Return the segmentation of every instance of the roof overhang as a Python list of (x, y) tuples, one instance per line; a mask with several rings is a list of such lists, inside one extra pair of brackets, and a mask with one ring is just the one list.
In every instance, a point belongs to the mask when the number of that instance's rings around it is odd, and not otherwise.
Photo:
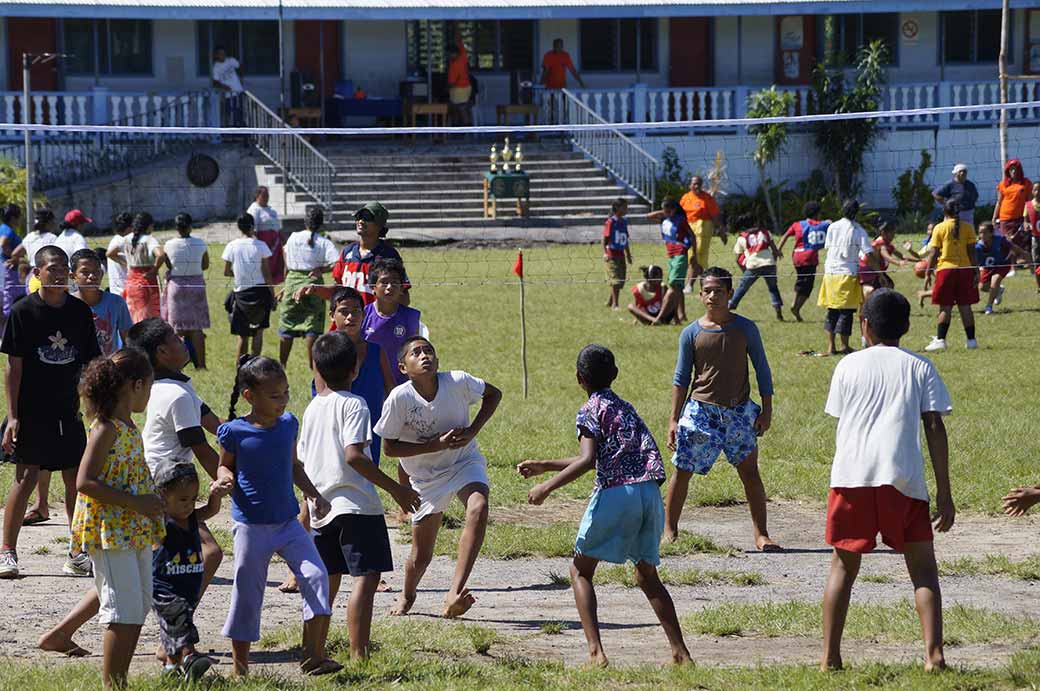
[[(792, 0), (777, 2), (762, 0), (678, 0), (667, 4), (631, 0), (445, 0), (282, 0), (146, 0), (107, 2), (100, 0), (0, 0), (0, 16), (31, 17), (167, 19), (213, 19), (272, 20), (282, 16), (286, 19), (406, 20), (411, 19), (566, 19), (608, 17), (621, 18), (825, 14), (889, 12), (925, 12), (1000, 8), (1000, 0)], [(1013, 8), (1040, 7), (1038, 0), (1011, 0)]]

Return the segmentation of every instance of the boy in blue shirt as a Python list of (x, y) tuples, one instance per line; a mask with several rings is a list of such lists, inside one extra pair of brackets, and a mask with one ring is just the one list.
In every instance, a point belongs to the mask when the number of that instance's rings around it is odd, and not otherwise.
[(579, 354), (577, 361), (577, 381), (589, 397), (578, 413), (576, 423), (581, 450), (577, 457), (550, 461), (523, 461), (517, 471), (526, 478), (550, 471), (560, 471), (556, 476), (529, 490), (529, 503), (539, 505), (556, 489), (577, 479), (595, 467), (595, 489), (579, 529), (571, 571), (576, 604), (589, 647), (591, 663), (602, 666), (608, 664), (600, 638), (593, 578), (599, 560), (615, 563), (635, 562), (637, 582), (657, 615), (671, 646), (673, 661), (682, 663), (690, 660), (671, 597), (658, 576), (659, 548), (664, 516), (659, 487), (665, 479), (662, 458), (652, 435), (632, 405), (618, 397), (610, 388), (618, 373), (613, 353), (601, 345), (588, 345)]
[[(768, 536), (766, 495), (758, 467), (757, 437), (765, 433), (771, 425), (773, 382), (759, 332), (754, 322), (730, 311), (729, 302), (733, 296), (732, 275), (724, 269), (713, 266), (700, 275), (700, 299), (706, 308), (706, 314), (681, 332), (678, 358), (673, 382), (672, 409), (668, 434), (668, 447), (675, 452), (671, 462), (677, 467), (669, 486), (666, 502), (665, 541), (677, 539), (679, 520), (692, 474), (706, 475), (722, 452), (737, 470), (744, 488), (752, 518), (756, 547), (762, 551), (780, 551), (780, 547)], [(753, 363), (762, 403), (760, 407), (750, 398), (748, 359)]]
[(612, 213), (605, 223), (602, 241), (607, 278), (611, 291), (607, 306), (615, 310), (619, 310), (619, 295), (627, 277), (626, 263), (631, 264), (633, 260), (629, 244), (628, 223), (626, 217), (628, 206), (626, 199), (618, 197), (612, 204)]
[(1000, 306), (1005, 290), (1001, 283), (1013, 267), (1015, 260), (1026, 262), (1031, 260), (1030, 254), (1015, 245), (1002, 235), (995, 233), (993, 223), (985, 222), (979, 225), (979, 239), (975, 246), (976, 256), (980, 269), (979, 290), (988, 294), (988, 301), (983, 313), (988, 315), (993, 313), (995, 304)]

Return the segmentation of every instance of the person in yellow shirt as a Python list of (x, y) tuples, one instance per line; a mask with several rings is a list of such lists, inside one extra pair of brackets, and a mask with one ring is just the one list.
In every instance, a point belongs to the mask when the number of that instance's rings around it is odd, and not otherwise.
[(977, 349), (978, 345), (975, 335), (975, 324), (971, 306), (979, 302), (978, 282), (979, 276), (975, 254), (976, 234), (971, 224), (959, 220), (960, 204), (955, 200), (948, 200), (944, 206), (944, 220), (933, 228), (926, 254), (929, 268), (935, 270), (935, 279), (932, 291), (932, 303), (938, 306), (937, 334), (925, 349), (927, 353), (946, 350), (946, 337), (949, 331), (952, 309), (957, 306), (967, 338), (966, 348)]

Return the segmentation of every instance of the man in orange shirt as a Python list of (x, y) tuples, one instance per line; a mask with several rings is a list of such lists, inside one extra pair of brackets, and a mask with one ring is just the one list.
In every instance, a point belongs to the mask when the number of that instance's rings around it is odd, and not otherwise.
[[(685, 213), (691, 229), (696, 239), (696, 262), (691, 262), (691, 268), (696, 265), (703, 267), (709, 267), (710, 241), (714, 235), (715, 227), (718, 226), (721, 240), (725, 244), (727, 236), (725, 230), (720, 223), (720, 209), (714, 197), (708, 192), (703, 190), (703, 179), (695, 174), (690, 180), (689, 191), (680, 198), (679, 204)], [(687, 288), (696, 276), (691, 272), (687, 277)]]
[(567, 71), (571, 73), (581, 87), (585, 89), (585, 84), (576, 69), (569, 55), (563, 48), (563, 40), (558, 38), (553, 41), (553, 49), (543, 56), (541, 82), (547, 89), (562, 89), (567, 87)]
[(455, 46), (450, 49), (447, 76), (447, 83), (449, 91), (449, 102), (452, 124), (459, 126), (468, 126), (473, 125), (471, 105), (472, 87), (468, 71), (468, 55), (460, 36), (456, 36)]
[(1009, 240), (1024, 251), (1030, 251), (1030, 233), (1023, 225), (1023, 214), (1027, 201), (1031, 198), (1032, 182), (1024, 176), (1021, 162), (1017, 159), (1011, 159), (1006, 164), (1004, 177), (997, 187), (997, 198), (992, 219), (995, 227)]

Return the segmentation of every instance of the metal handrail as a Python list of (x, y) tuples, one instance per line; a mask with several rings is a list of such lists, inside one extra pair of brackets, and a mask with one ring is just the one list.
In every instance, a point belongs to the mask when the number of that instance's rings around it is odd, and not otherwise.
[[(573, 145), (606, 170), (638, 195), (652, 204), (655, 198), (658, 160), (624, 134), (615, 129), (570, 131), (566, 133)], [(545, 121), (561, 125), (609, 124), (605, 119), (583, 103), (568, 89), (545, 91), (546, 100), (542, 109), (547, 111)]]
[(243, 106), (244, 122), (247, 127), (264, 128), (286, 128), (286, 134), (262, 134), (249, 136), (253, 146), (280, 170), (287, 184), (289, 180), (314, 199), (331, 216), (333, 212), (334, 183), (336, 167), (296, 130), (285, 122), (249, 91), (244, 91), (241, 96), (244, 100)]

